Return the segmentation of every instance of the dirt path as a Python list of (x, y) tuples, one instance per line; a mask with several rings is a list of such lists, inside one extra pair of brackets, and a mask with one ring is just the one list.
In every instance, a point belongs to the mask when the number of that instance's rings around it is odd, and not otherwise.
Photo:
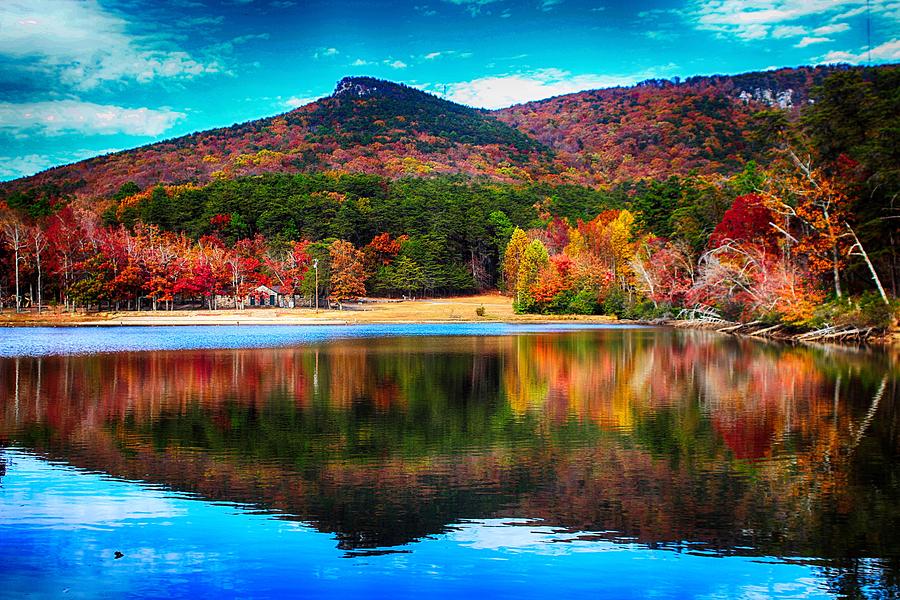
[[(219, 310), (116, 312), (77, 314), (49, 311), (39, 315), (31, 313), (17, 314), (7, 311), (0, 315), (0, 325), (8, 326), (80, 325), (306, 325), (384, 323), (455, 322), (570, 322), (577, 321), (601, 323), (614, 322), (612, 318), (568, 315), (553, 317), (538, 315), (518, 315), (513, 312), (511, 299), (495, 293), (475, 296), (400, 301), (390, 300), (378, 300), (352, 305), (341, 311), (337, 310), (289, 309), (274, 309), (258, 308), (242, 310)], [(479, 316), (476, 311), (484, 306), (484, 316)]]

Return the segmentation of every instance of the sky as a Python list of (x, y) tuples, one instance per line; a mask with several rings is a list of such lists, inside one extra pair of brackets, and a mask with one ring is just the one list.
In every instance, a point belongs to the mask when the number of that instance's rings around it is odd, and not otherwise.
[[(0, 180), (13, 179), (61, 164), (207, 129), (281, 113), (331, 93), (340, 77), (362, 74), (402, 82), (470, 106), (495, 108), (576, 91), (636, 83), (646, 79), (734, 73), (796, 65), (829, 63), (874, 64), (900, 62), (900, 0), (871, 0), (867, 18), (866, 0), (657, 0), (650, 1), (576, 0), (61, 0), (0, 0)], [(867, 44), (867, 20), (870, 26), (871, 53)]]

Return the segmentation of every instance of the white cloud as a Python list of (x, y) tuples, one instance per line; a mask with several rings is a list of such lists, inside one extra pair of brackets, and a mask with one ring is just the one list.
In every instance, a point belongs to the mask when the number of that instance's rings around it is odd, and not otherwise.
[[(406, 69), (409, 65), (402, 60), (391, 58), (381, 59), (383, 60), (368, 60), (360, 58), (355, 59), (349, 66), (353, 67), (374, 66), (384, 65), (393, 69)], [(444, 54), (451, 54), (453, 51), (444, 53), (436, 52), (420, 57), (427, 60), (433, 60)]]
[[(258, 34), (250, 34), (239, 36), (226, 40), (222, 41), (207, 48), (219, 54), (229, 54), (234, 52), (235, 46), (250, 43), (257, 40), (266, 40), (270, 38), (270, 33), (262, 33)], [(254, 62), (249, 65), (259, 66), (259, 62)]]
[(672, 31), (664, 30), (648, 30), (644, 32), (644, 36), (651, 40), (664, 42), (667, 41), (671, 41), (676, 39), (680, 36), (678, 34)]
[(751, 24), (743, 28), (737, 36), (746, 41), (765, 38), (768, 33), (768, 27), (760, 24)]
[(446, 2), (459, 6), (468, 6), (472, 5), (481, 6), (497, 2), (500, 0), (443, 0)]
[(850, 26), (845, 23), (836, 23), (816, 28), (812, 32), (817, 35), (827, 35), (844, 32), (849, 30)]
[(185, 17), (178, 19), (175, 23), (175, 25), (188, 29), (203, 27), (216, 27), (222, 24), (225, 19), (223, 15), (212, 16), (204, 15), (203, 16)]
[(295, 108), (306, 105), (319, 99), (319, 97), (302, 97), (292, 96), (282, 101), (281, 103), (284, 107), (291, 108)]
[(854, 17), (863, 14), (867, 11), (867, 7), (864, 5), (849, 10), (838, 15), (831, 20), (842, 20)]
[(771, 34), (773, 38), (779, 39), (804, 35), (807, 33), (807, 28), (800, 26), (786, 26), (782, 25), (774, 28)]
[(336, 48), (332, 47), (319, 47), (315, 52), (313, 56), (316, 59), (332, 57), (339, 55), (340, 51)]
[(73, 163), (85, 159), (120, 151), (122, 148), (107, 148), (105, 149), (83, 149), (53, 153), (48, 155), (32, 154), (20, 156), (0, 156), (0, 181), (8, 180), (31, 175), (55, 166)]
[[(383, 65), (396, 69), (406, 69), (409, 65), (405, 62), (398, 59), (389, 58), (378, 61), (378, 60), (369, 61), (361, 58), (357, 58), (348, 66), (357, 67)], [(436, 57), (427, 58), (428, 56), (424, 57), (425, 58), (431, 60)], [(433, 53), (439, 55), (442, 53)]]
[(0, 102), (0, 133), (21, 136), (37, 134), (51, 136), (73, 133), (88, 135), (111, 134), (123, 134), (141, 136), (158, 136), (167, 130), (179, 120), (185, 118), (186, 114), (166, 109), (128, 108), (112, 105), (104, 105), (74, 100), (60, 100), (17, 104)]
[[(542, 69), (536, 71), (497, 76), (492, 76), (461, 82), (447, 84), (447, 99), (471, 106), (494, 109), (521, 103), (584, 90), (629, 85), (654, 76), (654, 73), (646, 72), (638, 74), (622, 76), (591, 74), (574, 75), (567, 71), (556, 69)], [(443, 85), (435, 85), (433, 89), (443, 89)], [(665, 68), (670, 69), (674, 65), (670, 65)]]
[[(865, 49), (857, 53), (842, 51), (832, 51), (818, 59), (819, 64), (846, 63), (855, 64), (866, 63), (869, 59), (869, 54)], [(871, 60), (876, 63), (900, 61), (900, 39), (895, 38), (890, 41), (871, 49)]]
[(445, 50), (443, 51), (437, 51), (425, 54), (422, 58), (425, 60), (431, 60), (449, 58), (468, 58), (472, 57), (472, 52), (463, 52), (455, 50)]
[(540, 7), (542, 11), (547, 12), (553, 10), (554, 7), (562, 3), (564, 0), (542, 0)]
[(128, 32), (129, 24), (125, 19), (105, 10), (94, 0), (3, 0), (0, 4), (0, 55), (25, 62), (28, 69), (46, 71), (63, 84), (79, 90), (90, 90), (105, 82), (128, 80), (144, 82), (159, 78), (192, 78), (202, 74), (222, 72), (222, 68), (216, 61), (202, 62), (184, 51), (176, 48), (161, 49), (160, 40), (133, 35)]
[(265, 32), (266, 33), (253, 34), (249, 34), (235, 37), (231, 41), (232, 44), (243, 44), (251, 41), (258, 40), (267, 40), (271, 37), (269, 33)]
[(438, 12), (432, 9), (427, 5), (415, 5), (413, 8), (415, 11), (427, 17), (435, 16)]
[(0, 156), (0, 181), (4, 181), (34, 174), (52, 166), (57, 163), (50, 157), (36, 154), (30, 154), (23, 156)]
[(477, 16), (481, 11), (481, 7), (498, 2), (500, 0), (443, 0), (444, 2), (458, 6), (465, 7), (466, 11), (472, 16)]
[(810, 45), (820, 43), (834, 41), (830, 38), (826, 37), (811, 37), (807, 36), (802, 38), (795, 46), (797, 48), (804, 48)]
[[(774, 37), (788, 37), (792, 35), (803, 35), (796, 29), (784, 29), (788, 27), (799, 27), (795, 22), (802, 19), (812, 19), (837, 21), (866, 12), (866, 0), (694, 0), (691, 14), (696, 28), (715, 32), (721, 35), (732, 35), (744, 40), (764, 39), (770, 35)], [(873, 16), (896, 22), (900, 13), (900, 3), (895, 0), (871, 0), (871, 12)], [(819, 35), (846, 31), (850, 26), (836, 23), (814, 30)]]

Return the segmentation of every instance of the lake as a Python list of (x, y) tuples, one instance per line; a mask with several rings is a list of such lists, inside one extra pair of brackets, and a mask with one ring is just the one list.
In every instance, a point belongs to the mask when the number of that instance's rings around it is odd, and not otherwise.
[(897, 597), (900, 593), (900, 365), (895, 355), (875, 350), (791, 347), (701, 332), (645, 327), (451, 324), (336, 327), (262, 327), (46, 328), (0, 330), (0, 597), (139, 597), (467, 598), (732, 598)]

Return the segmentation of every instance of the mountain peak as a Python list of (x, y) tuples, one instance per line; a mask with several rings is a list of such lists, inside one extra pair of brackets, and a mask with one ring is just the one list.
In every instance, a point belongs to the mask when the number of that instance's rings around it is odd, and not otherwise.
[(372, 97), (396, 99), (414, 99), (418, 101), (441, 101), (435, 96), (426, 92), (401, 83), (364, 76), (349, 76), (341, 79), (337, 84), (331, 98), (361, 98)]
[(380, 88), (391, 85), (396, 85), (386, 81), (382, 81), (374, 78), (368, 77), (351, 76), (342, 78), (337, 84), (334, 92), (331, 96), (336, 97), (348, 96), (357, 97), (363, 97), (372, 95), (379, 91)]

